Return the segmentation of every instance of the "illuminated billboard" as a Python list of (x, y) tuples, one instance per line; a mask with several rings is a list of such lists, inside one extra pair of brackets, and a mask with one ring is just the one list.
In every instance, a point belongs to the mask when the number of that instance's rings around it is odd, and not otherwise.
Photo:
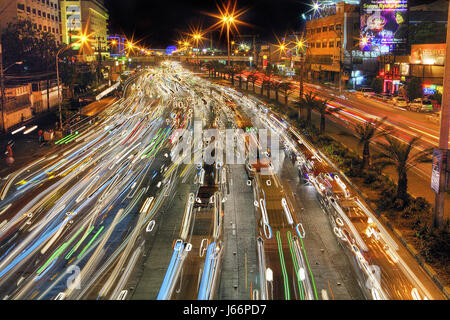
[(408, 35), (408, 0), (361, 0), (360, 6), (361, 8), (361, 33), (360, 46), (362, 51), (376, 51), (382, 53), (386, 53), (405, 49)]
[(416, 64), (437, 65), (444, 66), (446, 55), (446, 43), (440, 44), (433, 44), (411, 45), (411, 64)]
[(81, 31), (82, 26), (81, 25), (81, 10), (80, 6), (72, 5), (70, 5), (66, 7), (66, 28), (67, 32), (68, 42), (75, 42), (79, 40), (79, 38)]

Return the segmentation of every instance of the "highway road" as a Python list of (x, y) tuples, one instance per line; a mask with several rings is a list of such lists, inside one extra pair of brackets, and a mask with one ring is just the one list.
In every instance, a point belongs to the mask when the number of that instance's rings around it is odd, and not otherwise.
[[(159, 289), (152, 292), (139, 291), (139, 297), (149, 299), (216, 299), (221, 286), (223, 258), (230, 235), (224, 232), (224, 215), (234, 187), (230, 167), (230, 155), (248, 173), (240, 178), (253, 190), (253, 200), (241, 205), (255, 214), (256, 224), (242, 229), (254, 231), (257, 276), (248, 292), (252, 299), (287, 299), (310, 300), (327, 299), (333, 295), (329, 281), (326, 289), (323, 279), (333, 281), (341, 276), (336, 268), (330, 266), (330, 275), (323, 274), (310, 263), (319, 259), (315, 245), (308, 240), (308, 231), (316, 221), (308, 218), (308, 225), (303, 225), (304, 212), (298, 209), (306, 204), (298, 203), (285, 180), (280, 178), (290, 161), (294, 163), (300, 181), (317, 191), (313, 200), (330, 222), (323, 234), (340, 246), (339, 254), (348, 258), (341, 260), (357, 287), (349, 282), (347, 293), (337, 294), (336, 298), (399, 299), (442, 299), (443, 295), (413, 258), (378, 220), (340, 172), (310, 143), (257, 98), (245, 96), (232, 89), (195, 76), (177, 63), (167, 61), (156, 67), (148, 68), (127, 85), (125, 96), (104, 110), (92, 121), (83, 123), (76, 131), (56, 142), (61, 151), (41, 158), (0, 180), (0, 299), (131, 299), (133, 282), (145, 289), (148, 278), (138, 279), (137, 270), (153, 264), (162, 266), (163, 274), (154, 275), (151, 282)], [(155, 251), (164, 252), (165, 257), (159, 261), (151, 261)], [(268, 145), (261, 133), (268, 128)], [(153, 239), (165, 233), (158, 243)], [(178, 218), (164, 220), (163, 215)], [(166, 208), (179, 208), (177, 213)], [(159, 223), (167, 223), (160, 231)], [(184, 191), (180, 197), (173, 196)]]

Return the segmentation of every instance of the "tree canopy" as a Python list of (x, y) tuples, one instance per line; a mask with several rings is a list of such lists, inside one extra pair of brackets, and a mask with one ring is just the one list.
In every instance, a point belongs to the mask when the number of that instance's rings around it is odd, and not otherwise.
[(423, 96), (422, 82), (420, 78), (414, 77), (412, 77), (407, 83), (406, 93), (408, 97), (409, 100), (413, 100), (417, 98), (419, 98)]
[(22, 62), (21, 69), (17, 68), (17, 73), (24, 71), (28, 73), (41, 73), (55, 70), (55, 57), (58, 49), (55, 38), (51, 33), (35, 30), (30, 20), (21, 20), (9, 23), (2, 33), (3, 57), (3, 62), (6, 67), (20, 61)]
[(419, 24), (413, 24), (409, 26), (409, 44), (421, 44), (442, 43), (446, 43), (446, 25), (434, 22), (424, 22)]

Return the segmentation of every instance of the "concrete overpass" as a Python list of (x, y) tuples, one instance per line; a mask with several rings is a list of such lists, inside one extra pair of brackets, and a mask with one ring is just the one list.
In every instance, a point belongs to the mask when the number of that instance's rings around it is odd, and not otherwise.
[[(174, 60), (182, 62), (186, 62), (187, 61), (192, 62), (199, 61), (203, 62), (216, 61), (228, 61), (228, 56), (219, 56), (201, 55), (193, 57), (191, 56), (159, 56), (143, 56), (131, 57), (133, 61), (139, 63), (158, 62), (162, 60)], [(230, 60), (233, 64), (233, 62), (246, 63), (250, 63), (250, 56), (230, 56)]]

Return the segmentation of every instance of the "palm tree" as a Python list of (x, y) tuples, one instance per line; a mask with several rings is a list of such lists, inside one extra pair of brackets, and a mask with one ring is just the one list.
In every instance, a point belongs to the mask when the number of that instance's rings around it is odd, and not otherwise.
[(325, 131), (325, 126), (326, 116), (334, 114), (342, 110), (342, 108), (332, 108), (328, 107), (328, 102), (327, 100), (323, 100), (315, 99), (311, 106), (312, 109), (320, 114), (320, 134), (323, 134)]
[(239, 89), (241, 89), (242, 85), (242, 77), (243, 76), (239, 75), (237, 77), (239, 81)]
[(405, 204), (408, 200), (407, 191), (407, 173), (409, 169), (423, 163), (429, 163), (432, 161), (431, 156), (433, 149), (429, 148), (418, 152), (412, 155), (411, 153), (413, 149), (419, 146), (420, 137), (414, 137), (407, 143), (402, 142), (392, 136), (386, 136), (387, 142), (378, 143), (382, 150), (382, 152), (374, 157), (375, 159), (374, 164), (384, 168), (390, 166), (394, 166), (398, 174), (397, 193), (397, 199), (403, 200)]
[(255, 91), (255, 83), (257, 80), (257, 76), (254, 74), (250, 74), (248, 77), (248, 78), (252, 84), (253, 88), (253, 94)]
[(272, 82), (270, 80), (266, 79), (265, 81), (264, 79), (262, 85), (261, 90), (262, 88), (261, 93), (263, 96), (263, 88), (265, 87), (267, 90), (267, 95), (270, 100), (270, 90)]
[(307, 111), (307, 125), (310, 126), (311, 124), (311, 117), (312, 105), (316, 103), (315, 102), (317, 97), (315, 94), (310, 91), (310, 92), (307, 93), (296, 102), (296, 106), (298, 107), (299, 113), (299, 120), (300, 122), (301, 114), (301, 109), (306, 107)]
[(214, 71), (214, 78), (217, 78), (221, 69), (223, 65), (217, 61), (213, 61), (212, 64)]
[(385, 117), (380, 120), (371, 121), (367, 121), (363, 123), (358, 123), (353, 126), (353, 130), (354, 130), (358, 139), (358, 145), (363, 146), (363, 150), (362, 155), (363, 160), (361, 163), (361, 170), (363, 170), (370, 165), (370, 144), (374, 139), (388, 135), (392, 132), (392, 128), (381, 128), (386, 121), (387, 117)]
[(213, 68), (211, 63), (210, 62), (206, 62), (204, 66), (207, 68), (208, 72), (208, 77), (211, 77), (211, 71)]
[(271, 87), (275, 92), (276, 100), (278, 103), (279, 98), (279, 94), (280, 84), (279, 82), (274, 81), (270, 83)]
[(292, 90), (292, 84), (289, 82), (283, 82), (280, 84), (280, 88), (284, 91), (285, 99), (285, 104), (287, 107), (288, 103), (288, 98), (289, 94)]
[(229, 70), (229, 75), (231, 76), (232, 82), (232, 86), (234, 86), (234, 78), (236, 74), (240, 74), (243, 69), (244, 68), (240, 65), (233, 65)]

